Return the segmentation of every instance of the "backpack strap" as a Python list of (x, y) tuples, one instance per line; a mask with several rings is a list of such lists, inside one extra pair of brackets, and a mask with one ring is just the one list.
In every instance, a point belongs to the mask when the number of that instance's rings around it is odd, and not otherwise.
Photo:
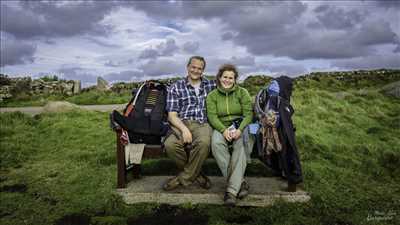
[(145, 84), (142, 84), (138, 90), (135, 94), (134, 98), (130, 100), (130, 101), (125, 108), (123, 112), (123, 115), (127, 117), (131, 114), (132, 111), (133, 113), (134, 107), (135, 105), (140, 92), (141, 92), (142, 89)]

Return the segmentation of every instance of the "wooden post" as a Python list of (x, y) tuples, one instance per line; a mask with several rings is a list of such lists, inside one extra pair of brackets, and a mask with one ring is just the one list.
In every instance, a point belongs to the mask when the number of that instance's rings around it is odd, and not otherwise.
[(125, 188), (126, 186), (126, 174), (125, 157), (124, 146), (121, 144), (120, 139), (120, 138), (122, 131), (123, 130), (119, 129), (116, 132), (116, 145), (117, 157), (117, 187), (120, 188)]

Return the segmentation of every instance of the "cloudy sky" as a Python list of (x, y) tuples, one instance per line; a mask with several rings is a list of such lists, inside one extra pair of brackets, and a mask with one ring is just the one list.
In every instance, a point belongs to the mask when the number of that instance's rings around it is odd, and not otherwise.
[(1, 57), (0, 72), (12, 76), (31, 76), (35, 78), (50, 74), (66, 79), (80, 79), (84, 86), (95, 84), (98, 75), (111, 82), (122, 81), (134, 81), (180, 75), (185, 76), (187, 58), (193, 55), (205, 56), (207, 63), (206, 74), (214, 75), (221, 64), (230, 63), (237, 65), (243, 78), (250, 74), (261, 74), (274, 75), (283, 74), (294, 76), (316, 71), (327, 71), (384, 68), (400, 68), (400, 1), (352, 1), (205, 1), (53, 1), (37, 2), (1, 1)]

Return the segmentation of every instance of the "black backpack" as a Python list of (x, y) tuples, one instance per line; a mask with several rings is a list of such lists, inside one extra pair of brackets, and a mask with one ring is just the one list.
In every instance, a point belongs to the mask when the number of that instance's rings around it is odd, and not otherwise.
[(112, 113), (112, 121), (115, 122), (128, 132), (130, 143), (161, 144), (161, 137), (165, 135), (168, 129), (167, 119), (167, 115), (165, 110), (166, 106), (167, 90), (167, 86), (157, 81), (149, 80), (142, 85), (136, 93), (133, 93), (133, 97), (124, 109), (123, 115), (114, 110)]

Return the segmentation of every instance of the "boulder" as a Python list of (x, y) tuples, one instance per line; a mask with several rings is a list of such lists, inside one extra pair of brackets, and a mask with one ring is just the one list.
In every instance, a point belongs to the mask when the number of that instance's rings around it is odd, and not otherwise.
[(342, 100), (351, 95), (350, 93), (343, 91), (339, 92), (337, 92), (335, 93), (335, 97), (340, 100)]
[(65, 82), (67, 83), (63, 83), (62, 86), (63, 94), (67, 95), (68, 96), (72, 96), (73, 94), (73, 92), (74, 82)]
[(43, 108), (43, 112), (64, 112), (71, 111), (79, 109), (81, 109), (78, 105), (65, 101), (49, 101)]
[(4, 99), (8, 99), (13, 97), (13, 95), (11, 93), (11, 88), (13, 88), (9, 85), (2, 85), (4, 86), (0, 86), (0, 101), (1, 103)]
[(103, 77), (98, 77), (97, 80), (97, 84), (96, 89), (100, 91), (102, 91), (109, 90), (110, 88), (110, 87), (107, 81), (102, 78)]
[(81, 81), (79, 80), (74, 80), (73, 89), (73, 94), (79, 94), (81, 91)]
[(392, 96), (396, 98), (400, 98), (400, 81), (398, 81), (388, 84), (381, 88), (381, 91), (386, 95)]

